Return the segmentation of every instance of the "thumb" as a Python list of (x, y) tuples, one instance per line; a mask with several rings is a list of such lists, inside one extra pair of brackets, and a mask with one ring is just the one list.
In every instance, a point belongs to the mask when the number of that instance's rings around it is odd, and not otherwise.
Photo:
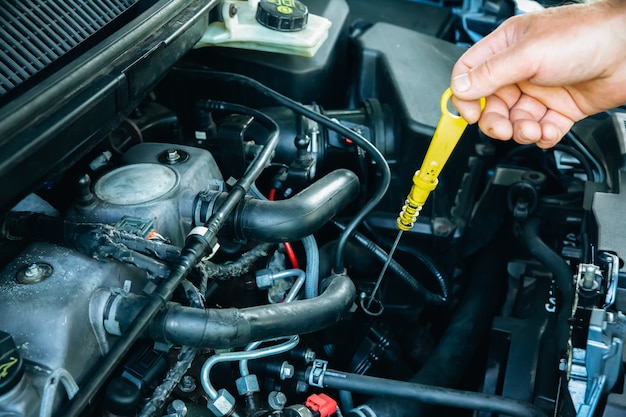
[[(453, 77), (451, 81), (451, 88), (454, 96), (462, 100), (475, 100), (492, 94), (501, 88), (530, 78), (534, 72), (534, 59), (525, 59), (523, 50), (515, 45), (487, 57), (475, 65), (471, 65), (481, 51), (468, 50), (459, 60), (453, 71)], [(478, 43), (475, 47), (481, 47)]]

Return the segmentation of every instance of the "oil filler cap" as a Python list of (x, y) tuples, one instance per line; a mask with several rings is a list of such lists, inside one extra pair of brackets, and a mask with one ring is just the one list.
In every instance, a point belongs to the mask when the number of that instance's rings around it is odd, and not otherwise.
[(256, 19), (261, 25), (274, 30), (286, 32), (294, 32), (299, 31), (305, 28), (308, 20), (308, 10), (307, 6), (297, 0), (260, 0), (256, 12)]
[(0, 331), (0, 395), (4, 394), (16, 386), (23, 376), (24, 370), (24, 366), (23, 361), (18, 351), (12, 336), (6, 332)]

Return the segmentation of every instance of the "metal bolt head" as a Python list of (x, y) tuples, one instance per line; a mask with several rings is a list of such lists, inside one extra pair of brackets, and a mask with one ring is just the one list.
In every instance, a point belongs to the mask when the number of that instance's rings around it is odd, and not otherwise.
[(169, 404), (167, 408), (167, 412), (170, 414), (176, 415), (178, 417), (185, 417), (187, 414), (188, 410), (186, 405), (185, 402), (179, 399), (176, 399)]
[(229, 392), (224, 389), (219, 389), (217, 398), (213, 400), (209, 400), (207, 404), (207, 409), (211, 412), (217, 417), (223, 417), (227, 415), (232, 411), (235, 406), (236, 402), (233, 396)]
[(167, 151), (167, 157), (168, 161), (173, 162), (178, 161), (176, 160), (180, 159), (180, 155), (178, 151), (175, 149), (170, 149), (168, 150)]
[(280, 379), (282, 380), (289, 379), (293, 377), (295, 373), (295, 369), (293, 365), (289, 364), (286, 360), (281, 364), (280, 373)]
[(285, 406), (287, 403), (287, 398), (285, 394), (279, 391), (272, 391), (268, 396), (268, 405), (274, 410), (282, 410)]
[(309, 387), (307, 383), (301, 380), (299, 380), (296, 382), (296, 386), (295, 388), (297, 393), (302, 394), (308, 392)]
[(197, 384), (195, 378), (190, 375), (185, 375), (182, 379), (178, 386), (179, 390), (186, 393), (190, 393), (196, 390), (197, 386)]
[(29, 278), (36, 277), (34, 276), (39, 276), (41, 273), (41, 269), (37, 263), (33, 263), (33, 264), (28, 265), (24, 272), (24, 275)]
[(309, 348), (305, 351), (304, 358), (304, 359), (306, 363), (310, 363), (314, 362), (316, 358), (316, 354), (315, 351)]
[(52, 275), (53, 270), (52, 266), (46, 263), (33, 263), (24, 267), (18, 271), (17, 276), (17, 281), (23, 284), (35, 284), (40, 282)]

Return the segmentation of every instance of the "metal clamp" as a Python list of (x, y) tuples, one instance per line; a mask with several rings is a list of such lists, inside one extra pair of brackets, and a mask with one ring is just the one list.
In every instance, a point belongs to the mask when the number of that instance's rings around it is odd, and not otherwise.
[(323, 379), (328, 366), (328, 362), (324, 360), (316, 359), (313, 363), (308, 377), (308, 381), (309, 385), (320, 388), (324, 388), (323, 383)]

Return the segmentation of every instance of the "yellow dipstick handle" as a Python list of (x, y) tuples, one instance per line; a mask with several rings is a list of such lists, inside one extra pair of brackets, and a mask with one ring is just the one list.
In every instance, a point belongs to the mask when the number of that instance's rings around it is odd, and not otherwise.
[[(453, 94), (449, 87), (443, 94), (440, 101), (442, 114), (420, 169), (413, 175), (413, 184), (397, 220), (397, 227), (404, 232), (412, 228), (431, 191), (435, 189), (438, 183), (438, 177), (445, 164), (456, 146), (468, 123), (465, 119), (450, 112), (448, 108), (448, 102)], [(481, 101), (481, 109), (484, 109), (485, 102), (484, 97)]]

